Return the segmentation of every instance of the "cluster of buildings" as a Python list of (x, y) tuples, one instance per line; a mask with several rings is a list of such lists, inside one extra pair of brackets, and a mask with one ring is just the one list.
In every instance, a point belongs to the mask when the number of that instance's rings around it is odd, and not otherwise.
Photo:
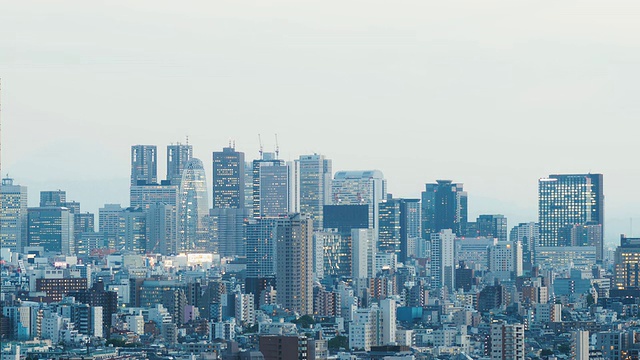
[(260, 158), (249, 161), (232, 144), (211, 154), (212, 178), (208, 184), (203, 161), (194, 157), (191, 144), (167, 145), (165, 180), (158, 180), (156, 145), (131, 146), (130, 204), (106, 204), (95, 214), (81, 211), (80, 202), (68, 200), (64, 190), (42, 191), (39, 207), (27, 207), (27, 188), (8, 178), (2, 179), (0, 217), (1, 233), (0, 335), (5, 359), (35, 358), (282, 359), (554, 359), (636, 359), (640, 353), (640, 240), (622, 235), (619, 248), (607, 251), (603, 245), (604, 205), (602, 174), (555, 174), (539, 180), (538, 219), (508, 227), (506, 216), (488, 213), (469, 220), (467, 195), (462, 184), (443, 179), (427, 185), (417, 198), (397, 198), (387, 192), (387, 182), (380, 170), (333, 172), (331, 160), (320, 154), (303, 155), (293, 161), (283, 161), (276, 153), (260, 152)]

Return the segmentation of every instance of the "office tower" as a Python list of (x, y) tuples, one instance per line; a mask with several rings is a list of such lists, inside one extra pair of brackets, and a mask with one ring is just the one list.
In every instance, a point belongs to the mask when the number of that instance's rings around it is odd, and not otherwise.
[(183, 170), (187, 163), (192, 158), (193, 150), (192, 145), (176, 143), (178, 144), (172, 144), (167, 146), (167, 170), (166, 179), (171, 185), (180, 186)]
[(245, 256), (246, 247), (245, 226), (246, 221), (251, 218), (251, 210), (246, 208), (214, 208), (209, 210), (209, 215), (206, 220), (209, 228), (209, 235), (212, 247), (215, 248), (220, 255), (226, 257)]
[(132, 186), (142, 184), (153, 184), (158, 182), (157, 175), (157, 147), (154, 145), (135, 145), (131, 147), (131, 178), (130, 185)]
[(0, 190), (0, 247), (5, 248), (9, 248), (13, 251), (21, 251), (27, 239), (27, 186), (14, 185), (12, 178), (3, 178)]
[(177, 206), (160, 202), (148, 206), (146, 210), (146, 253), (159, 253), (164, 255), (175, 254), (178, 252), (176, 238), (177, 240)]
[(349, 329), (349, 349), (370, 351), (373, 346), (378, 346), (382, 345), (382, 340), (383, 336), (382, 331), (382, 326), (383, 322), (381, 309), (374, 303), (370, 308), (360, 308), (355, 311), (354, 317)]
[(399, 199), (400, 203), (400, 251), (398, 260), (405, 263), (408, 258), (416, 255), (416, 242), (420, 240), (422, 231), (421, 228), (421, 205), (419, 199)]
[(120, 212), (118, 219), (118, 226), (116, 250), (127, 249), (125, 250), (141, 253), (145, 253), (147, 244), (146, 243), (147, 238), (146, 235), (146, 214), (141, 207), (131, 207)]
[(566, 235), (566, 228), (576, 225), (604, 225), (604, 207), (603, 178), (602, 174), (570, 174), (566, 175), (551, 175), (547, 178), (540, 179), (538, 196), (539, 208), (540, 246), (570, 246), (570, 240)]
[(80, 207), (80, 203), (76, 201), (67, 201), (62, 203), (61, 207), (65, 207), (69, 208), (70, 212), (73, 214), (77, 214), (81, 212)]
[(568, 236), (571, 246), (592, 246), (596, 248), (596, 259), (598, 263), (601, 263), (603, 259), (603, 241), (602, 224), (577, 224), (570, 227), (566, 227), (565, 230), (569, 232)]
[(53, 191), (40, 191), (40, 207), (62, 207), (66, 200), (66, 191), (58, 190)]
[(425, 184), (425, 190), (422, 194), (422, 224), (423, 238), (428, 239), (430, 233), (437, 233), (444, 229), (450, 229), (458, 236), (465, 235), (467, 219), (467, 194), (463, 189), (463, 184), (454, 183), (450, 180), (438, 180), (435, 184), (431, 183)]
[(101, 208), (99, 210), (99, 220), (98, 224), (99, 232), (103, 233), (107, 240), (106, 244), (108, 248), (115, 249), (117, 242), (118, 228), (120, 212), (124, 210), (120, 204), (106, 204)]
[(400, 203), (397, 199), (393, 199), (388, 196), (387, 200), (381, 202), (379, 206), (378, 248), (378, 252), (396, 253), (400, 253)]
[(87, 233), (91, 232), (91, 233), (95, 231), (95, 214), (87, 212), (85, 213), (73, 213), (74, 219), (74, 238), (76, 243), (80, 240), (82, 233)]
[(431, 233), (430, 237), (432, 258), (431, 259), (431, 273), (432, 281), (431, 283), (432, 289), (438, 289), (446, 287), (448, 292), (451, 293), (455, 290), (455, 265), (454, 250), (455, 234), (449, 229), (444, 229), (437, 233)]
[(620, 246), (616, 248), (614, 262), (614, 284), (615, 288), (620, 289), (636, 288), (640, 287), (640, 238), (631, 238), (621, 234), (620, 241)]
[(323, 229), (323, 224), (322, 220), (323, 212), (323, 206), (331, 204), (332, 162), (330, 159), (326, 159), (324, 155), (314, 154), (312, 155), (301, 155), (295, 162), (295, 169), (294, 173), (296, 178), (294, 182), (295, 186), (295, 201), (297, 211), (312, 216), (314, 229)]
[(179, 226), (179, 250), (208, 250), (210, 246), (208, 239), (208, 231), (205, 225), (205, 218), (208, 214), (208, 199), (205, 173), (202, 161), (196, 158), (192, 158), (185, 166), (179, 192), (178, 222)]
[(491, 360), (525, 360), (524, 324), (491, 323), (491, 333), (490, 337), (491, 343)]
[(352, 249), (352, 270), (351, 277), (354, 279), (370, 278), (375, 277), (376, 239), (376, 235), (374, 229), (351, 229)]
[(253, 188), (254, 184), (253, 175), (253, 161), (245, 161), (244, 182), (244, 207), (251, 210), (253, 213)]
[(332, 201), (333, 205), (368, 205), (369, 217), (369, 226), (377, 231), (379, 219), (379, 205), (386, 197), (386, 181), (382, 172), (378, 170), (372, 170), (368, 171), (341, 171), (336, 173), (332, 185)]
[(516, 277), (521, 276), (523, 271), (522, 262), (522, 246), (520, 242), (500, 241), (495, 244), (489, 246), (489, 270), (494, 278), (499, 279), (502, 281), (515, 280)]
[(134, 185), (130, 187), (130, 207), (140, 207), (146, 210), (153, 204), (162, 203), (178, 207), (179, 194), (179, 186), (177, 185), (169, 184), (163, 181), (163, 184), (155, 184), (145, 183), (147, 184)]
[(38, 207), (36, 208), (28, 208), (27, 224), (28, 228), (27, 239), (28, 246), (42, 246), (46, 252), (50, 252), (61, 253), (67, 255), (74, 255), (75, 251), (74, 234), (74, 217), (68, 208), (60, 207)]
[(285, 217), (279, 218), (276, 223), (275, 233), (276, 245), (276, 267), (277, 301), (285, 309), (304, 315), (313, 313), (312, 235), (312, 220), (301, 214), (290, 214)]
[(256, 303), (258, 302), (260, 293), (265, 290), (268, 286), (277, 286), (275, 279), (276, 277), (276, 246), (275, 229), (278, 218), (260, 218), (247, 220), (246, 229), (246, 256), (247, 262), (245, 286), (246, 292), (254, 294)]
[[(325, 240), (324, 247), (325, 249), (324, 258), (325, 268), (324, 266), (325, 278), (333, 278), (350, 277), (352, 264), (352, 242), (351, 233), (352, 229), (369, 229), (369, 205), (325, 205), (323, 208), (323, 222), (326, 230), (331, 229), (335, 230), (338, 236), (330, 236)], [(339, 243), (331, 242), (326, 241), (330, 239), (334, 240), (339, 240)]]
[(276, 159), (273, 153), (263, 153), (262, 159), (253, 161), (253, 218), (268, 216), (267, 217), (277, 216), (289, 213), (289, 184), (290, 170), (289, 166), (285, 164), (283, 160)]
[(213, 152), (213, 178), (212, 182), (213, 190), (213, 201), (212, 205), (213, 209), (222, 208), (244, 208), (245, 194), (245, 157), (243, 152), (237, 152), (233, 146), (223, 148), (223, 152)]
[(571, 333), (572, 339), (571, 358), (577, 360), (590, 360), (589, 343), (589, 330), (576, 330)]
[(530, 222), (526, 223), (521, 223), (514, 227), (512, 229), (510, 233), (510, 241), (522, 243), (523, 251), (523, 261), (526, 267), (530, 268), (533, 263), (535, 254), (535, 247), (537, 246), (539, 239), (539, 225), (534, 222)]
[(476, 221), (478, 233), (477, 236), (482, 237), (490, 237), (497, 238), (501, 242), (507, 241), (507, 218), (503, 215), (498, 214), (496, 215), (480, 215)]

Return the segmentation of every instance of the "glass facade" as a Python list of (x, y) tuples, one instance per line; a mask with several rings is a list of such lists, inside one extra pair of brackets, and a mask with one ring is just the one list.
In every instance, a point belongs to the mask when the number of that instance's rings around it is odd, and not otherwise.
[(210, 246), (209, 241), (208, 231), (206, 226), (205, 219), (209, 212), (206, 180), (205, 173), (202, 161), (196, 158), (192, 158), (186, 165), (182, 177), (179, 194), (178, 221), (179, 250), (189, 250), (208, 251)]
[(225, 147), (222, 152), (213, 152), (213, 201), (212, 206), (214, 209), (219, 208), (244, 208), (245, 203), (245, 156), (243, 152), (238, 152), (232, 147)]

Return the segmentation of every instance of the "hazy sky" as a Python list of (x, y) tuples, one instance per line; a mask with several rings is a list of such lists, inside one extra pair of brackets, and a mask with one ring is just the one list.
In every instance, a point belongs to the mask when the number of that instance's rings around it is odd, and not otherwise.
[(333, 159), (334, 170), (378, 169), (384, 172), (393, 195), (417, 198), (425, 183), (444, 178), (463, 183), (469, 194), (470, 220), (482, 213), (504, 213), (510, 224), (537, 220), (537, 179), (552, 173), (604, 173), (607, 241), (615, 242), (621, 232), (630, 233), (630, 219), (635, 218), (634, 234), (640, 236), (640, 167), (637, 160), (640, 110), (640, 1), (592, 0), (539, 1), (430, 0), (400, 1), (18, 1), (0, 0), (0, 75), (2, 79), (2, 171), (29, 188), (30, 204), (37, 204), (39, 190), (64, 189), (68, 197), (81, 202), (85, 211), (97, 212), (102, 203), (128, 203), (130, 145), (158, 144), (160, 161), (159, 174), (164, 179), (166, 144), (190, 139), (195, 155), (204, 161), (211, 183), (211, 153), (235, 139), (237, 148), (251, 158), (258, 156), (258, 133), (262, 134), (265, 150), (272, 150), (277, 132), (283, 159), (290, 159), (315, 151)]

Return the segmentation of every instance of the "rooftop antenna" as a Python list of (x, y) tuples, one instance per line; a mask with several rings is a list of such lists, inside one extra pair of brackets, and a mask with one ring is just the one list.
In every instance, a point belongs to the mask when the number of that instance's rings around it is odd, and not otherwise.
[(232, 145), (232, 140), (233, 139), (229, 138), (229, 147), (232, 148), (233, 148)]
[(186, 135), (186, 144), (188, 147), (189, 143), (189, 137), (190, 136)]
[(280, 158), (279, 157), (279, 152), (278, 137), (276, 132), (275, 137), (275, 151), (276, 159)]
[(262, 135), (258, 134), (259, 142), (259, 150), (260, 158), (262, 161), (263, 157), (263, 146), (261, 138), (261, 136)]

